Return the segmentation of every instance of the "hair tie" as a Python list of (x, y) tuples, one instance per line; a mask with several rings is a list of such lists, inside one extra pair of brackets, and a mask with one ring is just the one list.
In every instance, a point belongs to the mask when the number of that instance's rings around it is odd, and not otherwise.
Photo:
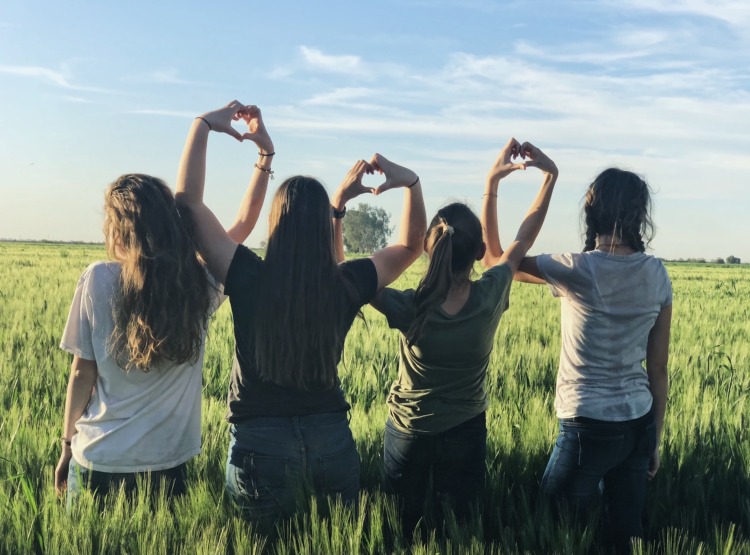
[(444, 232), (446, 232), (450, 235), (453, 235), (454, 233), (454, 228), (451, 226), (446, 224), (444, 228)]

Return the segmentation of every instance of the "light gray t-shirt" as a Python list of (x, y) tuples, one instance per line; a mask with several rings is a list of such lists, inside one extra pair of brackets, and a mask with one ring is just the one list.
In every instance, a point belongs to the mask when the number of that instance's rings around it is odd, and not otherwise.
[[(147, 372), (135, 369), (127, 372), (119, 367), (107, 344), (114, 327), (111, 302), (119, 285), (120, 264), (116, 262), (96, 262), (85, 270), (78, 283), (60, 346), (64, 351), (96, 362), (98, 374), (91, 398), (83, 415), (76, 423), (77, 432), (72, 439), (72, 452), (77, 463), (92, 470), (114, 473), (125, 473), (162, 470), (174, 467), (200, 453), (202, 370), (204, 348), (202, 344), (197, 362), (178, 364), (164, 360)], [(211, 299), (210, 312), (215, 312), (223, 298), (219, 287), (209, 275)]]
[(536, 260), (540, 272), (549, 285), (553, 295), (561, 298), (562, 344), (556, 390), (555, 409), (559, 418), (585, 417), (608, 421), (624, 421), (639, 418), (649, 411), (653, 401), (644, 364), (649, 334), (661, 309), (672, 304), (672, 288), (666, 269), (659, 259), (641, 252), (625, 255), (616, 255), (595, 250), (583, 253), (538, 256)]

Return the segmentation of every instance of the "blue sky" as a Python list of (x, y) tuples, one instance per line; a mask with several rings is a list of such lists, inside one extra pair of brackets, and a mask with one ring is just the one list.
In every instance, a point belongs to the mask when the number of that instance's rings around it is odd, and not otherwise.
[[(122, 172), (152, 173), (173, 184), (184, 138), (193, 117), (234, 99), (260, 106), (276, 147), (276, 185), (286, 176), (301, 173), (318, 176), (332, 192), (353, 162), (377, 152), (416, 170), (423, 182), (429, 215), (449, 200), (461, 199), (479, 210), (484, 178), (499, 149), (510, 136), (536, 143), (556, 161), (561, 173), (548, 219), (533, 252), (581, 250), (579, 205), (587, 184), (601, 170), (613, 164), (642, 173), (655, 191), (656, 236), (652, 251), (661, 257), (750, 257), (750, 4), (738, 1), (666, 0), (500, 2), (461, 0), (299, 3), (295, 2), (31, 2), (7, 0), (0, 6), (0, 164), (0, 237), (101, 241), (102, 191)], [(253, 145), (217, 135), (210, 138), (206, 200), (223, 222), (230, 223), (256, 157)], [(509, 242), (541, 178), (530, 169), (503, 181), (500, 192), (501, 234)], [(401, 193), (361, 199), (387, 209), (398, 222)], [(265, 213), (248, 243), (256, 246), (266, 235)]]

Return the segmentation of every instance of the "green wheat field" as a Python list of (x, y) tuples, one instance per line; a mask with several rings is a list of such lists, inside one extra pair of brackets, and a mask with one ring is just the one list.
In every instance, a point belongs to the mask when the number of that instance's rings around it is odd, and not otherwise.
[[(428, 515), (420, 534), (408, 539), (399, 534), (397, 505), (382, 490), (382, 446), (386, 394), (397, 370), (397, 333), (388, 329), (384, 318), (367, 307), (364, 322), (357, 319), (348, 337), (339, 375), (352, 406), (351, 425), (362, 460), (362, 496), (358, 508), (344, 508), (334, 502), (311, 500), (307, 511), (281, 525), (273, 536), (263, 536), (241, 519), (223, 494), (225, 454), (228, 441), (225, 405), (233, 348), (230, 308), (226, 302), (211, 324), (205, 358), (203, 406), (203, 453), (189, 463), (190, 493), (170, 506), (163, 500), (108, 498), (101, 508), (87, 494), (70, 516), (53, 490), (53, 470), (58, 458), (64, 401), (71, 357), (57, 348), (78, 277), (89, 263), (106, 257), (101, 246), (0, 243), (0, 398), (2, 405), (0, 424), (0, 553), (275, 553), (448, 553), (600, 553), (601, 530), (596, 521), (582, 523), (554, 520), (537, 486), (557, 433), (552, 405), (559, 348), (559, 307), (545, 287), (514, 283), (510, 309), (502, 318), (486, 384), (492, 401), (488, 413), (488, 487), (481, 517), (460, 526), (450, 520), (438, 523)], [(670, 364), (671, 389), (662, 450), (662, 468), (648, 490), (646, 541), (635, 546), (635, 553), (750, 553), (750, 266), (669, 265), (675, 293)], [(396, 283), (397, 287), (414, 287), (425, 267), (421, 260)]]

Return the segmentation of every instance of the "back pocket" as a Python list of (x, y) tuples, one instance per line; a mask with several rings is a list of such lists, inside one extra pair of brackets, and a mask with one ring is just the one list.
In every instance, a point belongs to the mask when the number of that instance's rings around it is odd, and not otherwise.
[(243, 457), (243, 469), (244, 473), (243, 480), (247, 496), (251, 499), (259, 500), (270, 496), (279, 497), (279, 490), (284, 488), (287, 484), (287, 471), (288, 459), (284, 457), (267, 456), (250, 453)]
[(624, 439), (624, 435), (598, 435), (594, 433), (578, 432), (579, 444), (579, 467), (594, 470), (602, 473), (617, 465), (620, 460), (622, 447)]
[(354, 500), (359, 490), (360, 468), (360, 459), (355, 445), (352, 440), (347, 447), (336, 453), (321, 457), (318, 461), (318, 469), (319, 473), (315, 480), (323, 494), (340, 494), (345, 500)]

